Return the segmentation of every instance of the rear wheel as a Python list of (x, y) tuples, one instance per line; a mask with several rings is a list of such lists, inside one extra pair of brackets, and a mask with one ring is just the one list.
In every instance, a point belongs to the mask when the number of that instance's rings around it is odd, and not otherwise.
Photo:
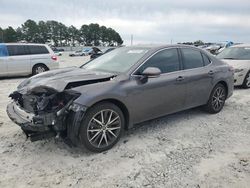
[(37, 65), (35, 65), (32, 70), (32, 75), (34, 75), (47, 71), (48, 69), (45, 65), (39, 64)]
[(124, 121), (124, 116), (120, 108), (115, 105), (111, 103), (105, 102), (106, 103), (101, 103), (94, 106), (90, 109), (86, 113), (81, 125), (79, 136), (80, 140), (85, 147), (91, 151), (96, 152), (101, 152), (109, 149), (113, 147), (119, 140), (124, 129), (125, 119)]
[(250, 71), (249, 71), (246, 76), (243, 83), (243, 87), (246, 88), (250, 88)]
[(223, 108), (225, 103), (227, 92), (225, 86), (222, 84), (217, 84), (212, 91), (212, 92), (210, 96), (209, 100), (205, 106), (205, 110), (210, 113), (213, 114), (220, 112)]

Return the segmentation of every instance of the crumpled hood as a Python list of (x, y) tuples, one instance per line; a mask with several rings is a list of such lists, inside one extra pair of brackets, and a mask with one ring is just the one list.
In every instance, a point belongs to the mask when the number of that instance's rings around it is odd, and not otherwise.
[(250, 69), (250, 60), (235, 60), (223, 59), (221, 60), (225, 62), (234, 68), (238, 69), (241, 68), (246, 69), (244, 68), (249, 69)]
[(23, 81), (18, 87), (18, 91), (21, 93), (25, 93), (30, 90), (34, 88), (39, 86), (43, 86), (55, 89), (59, 92), (63, 91), (68, 85), (73, 83), (82, 82), (84, 86), (88, 81), (92, 81), (111, 78), (115, 76), (114, 74), (101, 72), (91, 71), (76, 67), (71, 67), (67, 68), (59, 69), (42, 73), (29, 78)]

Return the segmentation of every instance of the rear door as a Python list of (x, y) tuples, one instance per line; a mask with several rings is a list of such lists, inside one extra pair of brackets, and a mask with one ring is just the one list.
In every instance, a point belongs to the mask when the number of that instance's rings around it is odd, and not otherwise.
[(6, 46), (4, 44), (0, 44), (0, 76), (6, 76), (8, 75), (7, 68), (7, 64), (8, 52)]
[(184, 72), (184, 76), (186, 80), (187, 85), (187, 89), (186, 106), (189, 108), (194, 107), (205, 104), (208, 100), (213, 84), (213, 68), (209, 59), (209, 58), (198, 49), (192, 48), (181, 48), (182, 59)]
[(40, 63), (41, 64), (45, 64), (47, 67), (49, 62), (50, 64), (51, 60), (49, 53), (50, 55), (50, 53), (48, 49), (43, 45), (28, 45), (29, 49), (31, 56), (30, 55), (31, 61), (31, 67), (33, 67), (35, 65)]
[(30, 68), (30, 57), (27, 49), (25, 45), (6, 45), (9, 53), (9, 57), (7, 59), (7, 67), (8, 75), (12, 76), (17, 75), (24, 75), (29, 74), (31, 73)]

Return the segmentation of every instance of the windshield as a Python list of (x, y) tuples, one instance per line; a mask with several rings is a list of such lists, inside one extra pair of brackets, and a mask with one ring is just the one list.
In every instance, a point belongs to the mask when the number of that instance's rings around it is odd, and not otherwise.
[(244, 60), (250, 60), (250, 47), (230, 47), (232, 48), (228, 48), (224, 50), (219, 54), (216, 56), (220, 59), (227, 59)]
[(97, 70), (106, 72), (110, 72), (123, 73), (127, 71), (134, 65), (148, 52), (149, 48), (141, 48), (137, 47), (135, 48), (127, 47), (123, 47), (114, 50), (99, 57), (80, 67), (85, 69), (92, 70)]

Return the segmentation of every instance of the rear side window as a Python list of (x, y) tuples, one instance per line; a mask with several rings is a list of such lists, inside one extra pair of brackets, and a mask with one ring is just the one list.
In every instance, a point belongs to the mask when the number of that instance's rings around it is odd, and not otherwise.
[(210, 64), (211, 62), (211, 61), (208, 57), (208, 56), (202, 53), (203, 61), (204, 59), (204, 64), (205, 66)]
[(203, 59), (201, 54), (200, 51), (186, 48), (182, 48), (184, 49), (181, 49), (183, 55), (184, 63), (184, 69), (191, 69), (201, 67), (203, 67)]
[(179, 62), (178, 53), (177, 49), (167, 49), (159, 52), (153, 56), (140, 67), (136, 74), (141, 74), (146, 68), (151, 67), (155, 67), (160, 69), (162, 73), (168, 73), (180, 70), (180, 66)]
[(28, 53), (25, 47), (26, 46), (20, 45), (7, 45), (7, 49), (8, 49), (9, 56), (14, 56), (23, 55), (27, 55)]
[(0, 57), (3, 57), (8, 56), (8, 52), (6, 46), (5, 45), (1, 45), (0, 43)]
[(31, 54), (49, 54), (49, 52), (45, 46), (31, 45), (28, 46), (30, 53)]

